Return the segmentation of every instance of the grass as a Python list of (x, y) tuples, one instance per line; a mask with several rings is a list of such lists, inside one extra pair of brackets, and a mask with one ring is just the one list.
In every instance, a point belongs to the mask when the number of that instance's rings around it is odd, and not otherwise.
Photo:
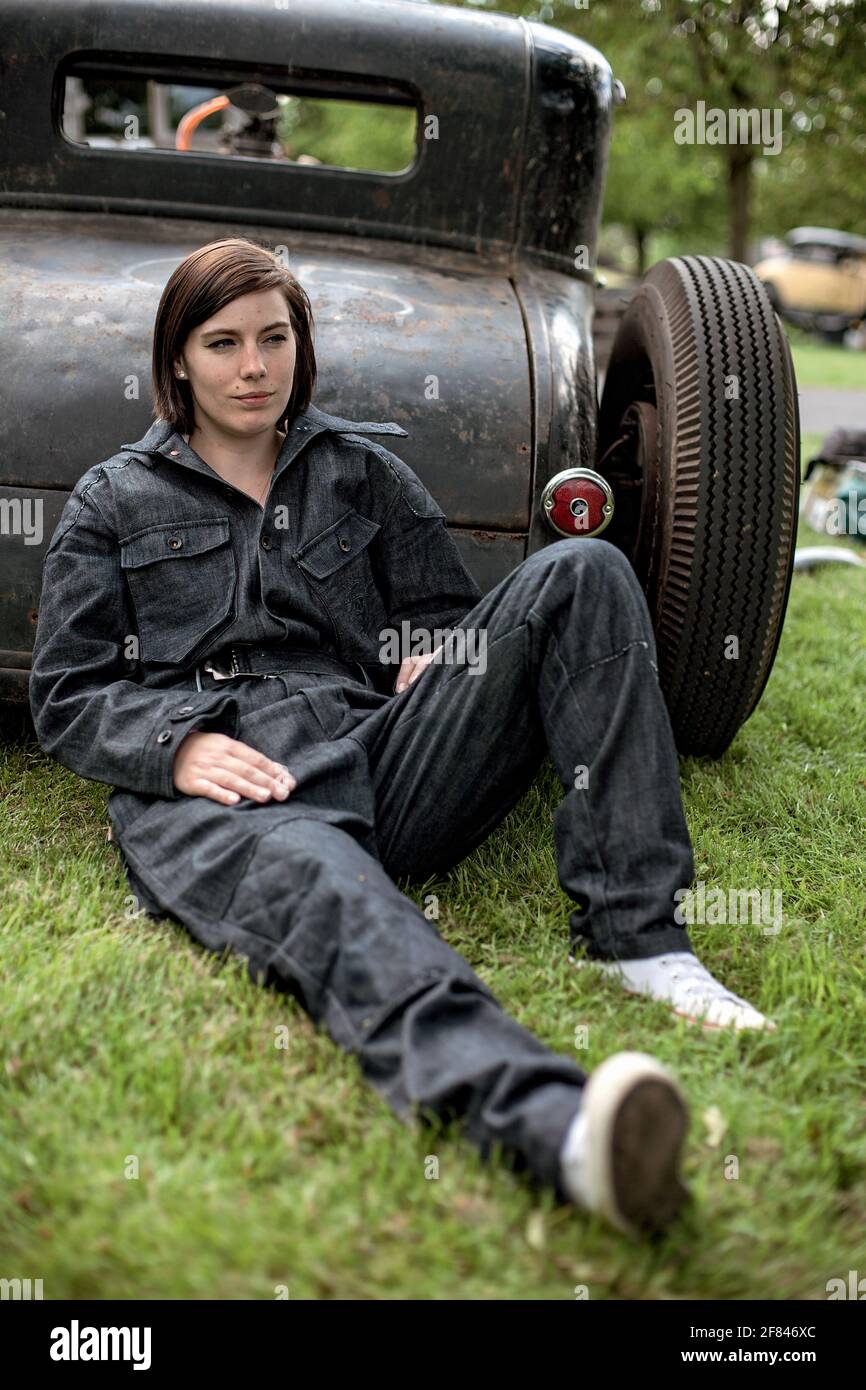
[[(863, 1228), (866, 1217), (866, 1004), (864, 804), (866, 797), (865, 643), (863, 573), (843, 567), (796, 575), (776, 666), (758, 709), (720, 761), (683, 760), (681, 782), (699, 878), (712, 886), (781, 888), (784, 918), (778, 936), (754, 926), (690, 928), (695, 947), (709, 968), (777, 1020), (777, 1034), (707, 1035), (565, 962), (569, 901), (556, 884), (550, 817), (561, 793), (550, 763), (498, 831), (445, 879), (403, 886), (420, 905), (432, 890), (440, 900), (439, 927), (520, 1022), (588, 1070), (623, 1047), (650, 1051), (677, 1072), (691, 1104), (693, 1121), (685, 1169), (698, 1203), (693, 1212), (656, 1243), (633, 1243), (482, 1160), (453, 1127), (441, 1135), (412, 1134), (362, 1082), (355, 1062), (319, 1033), (294, 1000), (253, 986), (238, 959), (219, 959), (192, 943), (181, 926), (128, 915), (126, 882), (105, 832), (107, 787), (77, 779), (20, 738), (0, 746), (0, 786), (4, 799), (0, 863), (0, 1116), (0, 1275), (43, 1279), (45, 1298), (246, 1299), (298, 1298), (573, 1299), (579, 1285), (593, 1298), (824, 1299), (827, 1280), (864, 1267)], [(575, 1028), (588, 1025), (588, 1047), (575, 1052)], [(426, 1177), (430, 1154), (439, 1160), (439, 1179)]]
[[(866, 352), (847, 349), (824, 341), (789, 325), (786, 330), (791, 346), (799, 390), (816, 387), (830, 389), (860, 390), (866, 392)], [(864, 423), (866, 423), (866, 408), (864, 408)]]

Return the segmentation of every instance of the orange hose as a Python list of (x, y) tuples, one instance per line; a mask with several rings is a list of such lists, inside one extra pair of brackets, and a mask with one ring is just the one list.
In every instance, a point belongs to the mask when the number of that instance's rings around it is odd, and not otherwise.
[(191, 136), (198, 125), (210, 115), (230, 105), (229, 97), (221, 95), (204, 102), (193, 108), (183, 116), (178, 126), (175, 139), (176, 149), (181, 150), (188, 150), (190, 146)]

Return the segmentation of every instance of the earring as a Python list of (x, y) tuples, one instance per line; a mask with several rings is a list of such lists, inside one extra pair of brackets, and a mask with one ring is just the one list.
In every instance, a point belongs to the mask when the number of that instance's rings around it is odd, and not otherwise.
[(186, 376), (185, 372), (181, 370), (181, 371), (177, 372), (179, 377), (184, 377)]

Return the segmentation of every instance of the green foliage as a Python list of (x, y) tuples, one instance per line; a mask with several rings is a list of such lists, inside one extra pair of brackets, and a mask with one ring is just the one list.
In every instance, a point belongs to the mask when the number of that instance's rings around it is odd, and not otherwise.
[[(644, 253), (648, 265), (664, 254), (694, 251), (734, 254), (730, 239), (731, 167), (744, 153), (753, 155), (747, 170), (746, 237), (785, 233), (791, 226), (815, 223), (863, 232), (863, 174), (866, 140), (866, 0), (791, 0), (776, 7), (758, 0), (590, 0), (584, 5), (558, 0), (537, 4), (521, 0), (496, 0), (492, 5), (468, 4), (464, 7), (523, 15), (577, 35), (602, 53), (626, 88), (627, 102), (616, 109), (603, 220), (627, 225), (637, 242), (648, 236), (664, 238), (664, 251), (653, 241)], [(700, 99), (708, 108), (780, 110), (784, 145), (779, 155), (762, 155), (759, 148), (740, 145), (688, 146), (673, 141), (676, 111), (694, 108)]]
[(293, 160), (302, 155), (311, 156), (321, 163), (341, 167), (396, 172), (411, 164), (415, 155), (416, 112), (414, 108), (344, 101), (291, 97), (285, 102), (279, 125), (279, 137), (286, 152)]

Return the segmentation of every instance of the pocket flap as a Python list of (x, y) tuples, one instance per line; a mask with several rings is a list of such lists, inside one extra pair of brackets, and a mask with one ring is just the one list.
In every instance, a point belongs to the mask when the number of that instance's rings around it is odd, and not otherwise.
[(193, 556), (227, 543), (230, 538), (229, 518), (214, 518), (200, 521), (186, 521), (153, 526), (121, 543), (121, 566), (125, 569), (131, 569), (165, 559)]
[(297, 553), (296, 558), (303, 569), (317, 579), (326, 578), (354, 559), (371, 541), (380, 529), (380, 525), (351, 509), (339, 520), (311, 540)]

